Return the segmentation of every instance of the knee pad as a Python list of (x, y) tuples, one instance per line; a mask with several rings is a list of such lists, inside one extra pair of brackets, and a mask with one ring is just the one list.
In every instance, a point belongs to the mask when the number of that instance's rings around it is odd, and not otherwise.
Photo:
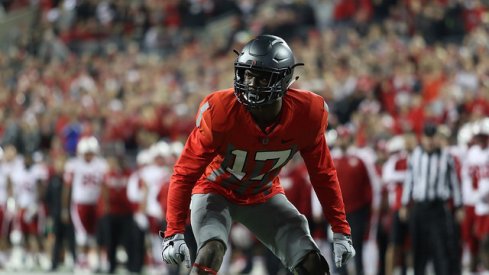
[(197, 254), (197, 258), (194, 267), (198, 272), (197, 274), (214, 274), (210, 271), (217, 271), (221, 265), (226, 249), (226, 245), (220, 240), (209, 240), (202, 245)]
[(226, 244), (221, 241), (221, 240), (216, 239), (213, 239), (206, 241), (201, 247), (199, 250), (199, 254), (202, 251), (210, 251), (219, 255), (223, 256), (226, 250)]
[(326, 260), (319, 252), (315, 251), (311, 251), (294, 269), (294, 275), (319, 275), (330, 274), (329, 266)]

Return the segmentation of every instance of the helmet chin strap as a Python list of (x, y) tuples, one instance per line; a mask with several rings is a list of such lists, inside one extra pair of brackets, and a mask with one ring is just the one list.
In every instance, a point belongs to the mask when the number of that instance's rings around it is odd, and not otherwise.
[(296, 76), (289, 84), (287, 87), (287, 89), (289, 89), (293, 83), (299, 79), (299, 76)]
[[(297, 76), (288, 84), (290, 85), (288, 85), (286, 90), (290, 88), (293, 83), (299, 79), (299, 76)], [(298, 66), (304, 66), (304, 63), (297, 63), (295, 64), (290, 68), (293, 69)]]

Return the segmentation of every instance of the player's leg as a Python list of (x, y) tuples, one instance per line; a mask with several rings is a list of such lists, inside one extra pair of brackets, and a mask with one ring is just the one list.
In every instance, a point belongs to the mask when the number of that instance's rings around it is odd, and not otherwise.
[(192, 196), (191, 206), (191, 223), (197, 245), (197, 255), (190, 274), (216, 274), (222, 263), (231, 226), (232, 221), (229, 209), (228, 201), (219, 195), (213, 194), (196, 194)]
[(480, 241), (479, 247), (480, 251), (479, 250), (480, 260), (482, 265), (486, 270), (489, 269), (489, 216), (485, 215), (486, 216), (477, 216), (476, 221), (476, 226), (475, 226), (478, 238)]
[(430, 254), (431, 248), (428, 244), (431, 240), (429, 239), (428, 230), (427, 218), (425, 218), (426, 214), (427, 214), (426, 209), (422, 207), (417, 204), (415, 204), (410, 211), (409, 230), (411, 235), (413, 262), (414, 273), (424, 275)]
[(394, 211), (392, 218), (392, 225), (390, 234), (390, 238), (386, 254), (386, 259), (385, 274), (392, 274), (396, 273), (405, 274), (406, 266), (406, 257), (404, 252), (405, 248), (406, 239), (408, 238), (408, 226), (406, 222), (400, 220), (398, 211)]
[(195, 263), (194, 263), (190, 274), (216, 274), (220, 267), (226, 250), (226, 247), (222, 241), (218, 240), (210, 240), (202, 245), (204, 246), (199, 249)]
[(310, 251), (303, 259), (294, 269), (294, 273), (298, 275), (318, 275), (329, 274), (329, 266), (327, 262), (323, 256), (319, 252), (315, 251)]
[(290, 271), (296, 272), (296, 274), (329, 274), (329, 267), (325, 259), (321, 254), (310, 233), (308, 223), (305, 217), (299, 213), (297, 209), (289, 202), (283, 194), (279, 194), (262, 204), (246, 206), (235, 206), (231, 208), (231, 212), (232, 216), (249, 228), (263, 244), (275, 254)]
[(480, 251), (480, 258), (483, 265), (486, 270), (489, 269), (489, 235), (487, 235), (481, 238)]
[(96, 205), (82, 204), (72, 204), (71, 209), (71, 216), (75, 231), (75, 238), (78, 249), (77, 254), (78, 258), (76, 261), (76, 265), (80, 268), (85, 269), (89, 269), (89, 264), (88, 257), (90, 250), (90, 248), (94, 246), (95, 227), (97, 223), (96, 210)]
[(474, 229), (474, 224), (476, 224), (476, 220), (475, 207), (471, 205), (465, 205), (465, 217), (463, 221), (461, 226), (461, 230), (463, 242), (470, 259), (469, 268), (469, 272), (476, 273), (479, 261), (479, 245), (480, 241), (478, 239)]

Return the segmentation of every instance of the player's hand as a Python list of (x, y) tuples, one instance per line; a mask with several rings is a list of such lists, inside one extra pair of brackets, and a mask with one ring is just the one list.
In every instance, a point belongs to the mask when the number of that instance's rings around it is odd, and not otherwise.
[[(177, 234), (163, 239), (163, 244), (162, 242), (163, 247), (162, 256), (164, 262), (168, 264), (178, 264), (184, 261), (187, 268), (190, 268), (191, 264), (190, 255), (189, 250), (185, 242), (183, 234)], [(160, 236), (164, 237), (163, 236), (163, 232), (160, 232)]]
[(334, 255), (335, 263), (336, 267), (340, 268), (348, 262), (348, 260), (355, 256), (355, 250), (352, 245), (351, 237), (340, 233), (334, 233), (333, 236)]
[(136, 224), (140, 230), (144, 231), (144, 230), (148, 229), (149, 226), (149, 222), (147, 217), (144, 213), (140, 212), (138, 212), (133, 215), (133, 219)]
[(465, 217), (465, 212), (464, 208), (460, 208), (455, 211), (455, 218), (456, 222), (460, 224), (461, 223), (464, 221)]
[(405, 222), (407, 222), (409, 213), (408, 214), (408, 210), (406, 206), (402, 206), (399, 210), (398, 214), (399, 216), (400, 221)]
[(24, 222), (29, 223), (31, 223), (36, 215), (37, 215), (38, 209), (37, 205), (35, 204), (36, 203), (32, 204), (28, 207), (26, 209), (23, 216)]
[(61, 211), (61, 220), (63, 224), (67, 224), (70, 223), (70, 214), (68, 210), (68, 209), (63, 208)]

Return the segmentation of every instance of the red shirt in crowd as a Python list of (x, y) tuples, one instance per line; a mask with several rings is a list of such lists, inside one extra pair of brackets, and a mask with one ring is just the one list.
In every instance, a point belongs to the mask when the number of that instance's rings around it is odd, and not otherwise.
[(350, 213), (365, 206), (370, 206), (372, 202), (372, 188), (368, 171), (366, 166), (362, 159), (356, 156), (349, 154), (343, 154), (333, 157), (335, 168), (336, 166), (338, 179), (340, 183), (346, 213)]
[(285, 194), (288, 199), (297, 209), (300, 213), (306, 216), (306, 218), (311, 219), (312, 217), (312, 204), (311, 200), (312, 196), (312, 187), (308, 180), (307, 169), (303, 164), (296, 164), (287, 174), (281, 177), (281, 181), (284, 188)]
[(118, 215), (122, 215), (131, 214), (133, 211), (132, 205), (127, 196), (127, 185), (129, 174), (125, 172), (110, 171), (106, 177), (106, 181), (105, 182), (107, 190), (107, 194), (108, 198), (106, 202), (108, 202), (108, 214)]

